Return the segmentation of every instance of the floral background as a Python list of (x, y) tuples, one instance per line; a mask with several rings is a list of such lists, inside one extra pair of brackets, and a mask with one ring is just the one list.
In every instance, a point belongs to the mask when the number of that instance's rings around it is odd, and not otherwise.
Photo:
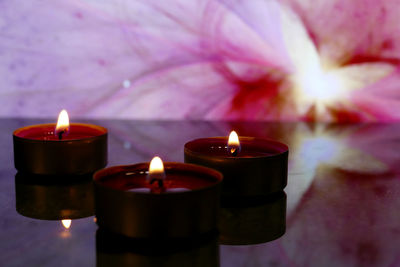
[(400, 5), (398, 0), (251, 0), (171, 0), (167, 1), (145, 0), (82, 0), (78, 1), (56, 0), (0, 1), (0, 116), (27, 117), (56, 117), (61, 108), (66, 108), (72, 116), (92, 118), (175, 119), (219, 119), (352, 122), (367, 121), (400, 121)]

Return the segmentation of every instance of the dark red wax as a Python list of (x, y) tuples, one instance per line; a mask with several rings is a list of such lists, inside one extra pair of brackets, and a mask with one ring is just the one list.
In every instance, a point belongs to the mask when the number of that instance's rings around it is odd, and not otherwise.
[[(44, 124), (28, 126), (17, 130), (14, 133), (15, 136), (19, 137), (33, 140), (60, 141), (58, 137), (55, 133), (56, 124)], [(89, 124), (71, 123), (70, 126), (68, 133), (67, 133), (62, 136), (62, 140), (75, 140), (89, 138), (101, 135), (106, 133), (106, 130), (102, 127), (94, 125)]]
[[(146, 188), (153, 189), (157, 187), (157, 183), (150, 184), (146, 179), (147, 178), (149, 165), (146, 163), (140, 164), (112, 167), (101, 171), (102, 174), (96, 180), (104, 186), (118, 190), (127, 191), (131, 189), (142, 188)], [(176, 188), (183, 188), (191, 190), (195, 190), (211, 186), (220, 181), (220, 180), (209, 174), (202, 172), (196, 172), (194, 168), (181, 169), (178, 171), (174, 168), (176, 167), (174, 163), (164, 163), (166, 177), (163, 181), (163, 185), (166, 190)]]
[(228, 139), (227, 137), (215, 137), (213, 138), (205, 138), (197, 139), (187, 143), (185, 147), (194, 153), (197, 153), (206, 156), (220, 157), (227, 158), (225, 157), (240, 158), (253, 158), (277, 155), (285, 152), (289, 149), (287, 146), (281, 143), (271, 140), (254, 138), (250, 137), (239, 137), (241, 148), (240, 152), (234, 156), (229, 152), (227, 147)]

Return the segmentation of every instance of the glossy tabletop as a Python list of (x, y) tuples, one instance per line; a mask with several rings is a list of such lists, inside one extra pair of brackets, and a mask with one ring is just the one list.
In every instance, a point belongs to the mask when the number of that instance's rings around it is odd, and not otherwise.
[[(196, 138), (228, 135), (234, 128), (240, 135), (271, 138), (286, 143), (289, 147), (289, 168), (286, 209), (286, 233), (274, 241), (248, 245), (221, 245), (209, 253), (202, 250), (185, 257), (204, 257), (192, 266), (207, 266), (208, 256), (215, 263), (225, 267), (232, 266), (400, 266), (400, 124), (328, 124), (243, 122), (163, 121), (79, 120), (79, 122), (91, 122), (108, 128), (109, 166), (149, 161), (154, 155), (158, 155), (165, 161), (183, 161), (183, 147), (186, 142)], [(48, 204), (51, 198), (55, 203), (60, 195), (57, 188), (44, 198), (41, 186), (19, 178), (13, 164), (12, 132), (19, 127), (40, 123), (53, 122), (51, 120), (14, 119), (2, 118), (0, 122), (0, 209), (0, 266), (129, 266), (127, 258), (136, 260), (130, 266), (173, 266), (175, 258), (166, 256), (160, 261), (152, 260), (152, 255), (135, 251), (132, 258), (121, 244), (114, 247), (106, 241), (101, 242), (91, 207), (90, 195), (84, 194), (64, 205), (77, 206), (88, 211), (78, 219), (74, 219), (69, 229), (65, 229), (57, 216), (42, 216), (40, 209)], [(268, 212), (261, 208), (249, 212), (250, 216), (261, 217)], [(78, 196), (85, 186), (81, 181), (76, 190)], [(260, 233), (267, 229), (258, 223)], [(35, 198), (36, 207), (28, 197)], [(76, 216), (71, 213), (62, 216)]]

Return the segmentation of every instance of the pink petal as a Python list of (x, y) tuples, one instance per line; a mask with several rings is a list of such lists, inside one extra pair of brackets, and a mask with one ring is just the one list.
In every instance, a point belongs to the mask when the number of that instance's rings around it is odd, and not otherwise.
[(397, 0), (376, 1), (372, 0), (363, 1), (359, 0), (353, 1), (342, 0), (324, 1), (302, 0), (284, 0), (284, 2), (290, 5), (302, 18), (305, 25), (316, 44), (323, 59), (338, 64), (347, 64), (354, 61), (357, 58), (364, 57), (364, 61), (366, 60), (371, 61), (373, 57), (382, 60), (388, 60), (395, 59), (399, 63), (400, 55), (400, 29), (398, 26), (398, 16), (400, 13), (400, 7)]
[(400, 203), (396, 195), (400, 188), (398, 180), (393, 177), (386, 179), (383, 184), (381, 179), (387, 177), (383, 175), (362, 175), (355, 173), (340, 172), (336, 169), (320, 169), (311, 187), (303, 197), (301, 204), (288, 222), (288, 230), (282, 241), (289, 257), (299, 266), (390, 266), (394, 261), (398, 261), (399, 234), (397, 230), (399, 226), (400, 217), (398, 211)]
[(398, 70), (385, 78), (363, 89), (364, 90), (354, 91), (351, 97), (353, 102), (360, 110), (364, 110), (373, 120), (382, 121), (400, 121), (400, 71)]
[[(284, 66), (274, 50), (278, 44), (269, 44), (232, 12), (224, 6), (215, 2), (187, 1), (176, 1), (166, 4), (156, 1), (146, 1), (102, 3), (89, 1), (84, 3), (70, 2), (44, 2), (40, 8), (9, 3), (3, 4), (4, 15), (0, 39), (0, 52), (6, 54), (0, 60), (5, 79), (1, 80), (0, 114), (11, 114), (15, 116), (26, 116), (45, 117), (54, 116), (62, 108), (66, 108), (74, 116), (156, 118), (160, 116), (166, 118), (206, 118), (214, 112), (216, 117), (224, 117), (218, 106), (227, 106), (233, 95), (233, 85), (217, 70), (226, 58), (246, 66), (234, 75), (242, 76), (251, 70), (257, 65)], [(176, 80), (189, 75), (194, 75), (192, 81), (179, 84)], [(236, 29), (241, 35), (228, 35), (231, 29)], [(208, 109), (218, 101), (218, 105), (213, 110)], [(191, 70), (192, 65), (204, 66)], [(150, 81), (149, 76), (160, 80)], [(204, 81), (207, 75), (212, 81)], [(127, 100), (120, 97), (134, 97)], [(185, 96), (179, 97), (183, 91)]]

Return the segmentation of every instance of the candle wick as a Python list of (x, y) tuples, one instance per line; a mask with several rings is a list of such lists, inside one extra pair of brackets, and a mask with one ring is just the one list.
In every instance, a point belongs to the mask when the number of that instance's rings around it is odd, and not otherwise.
[(62, 140), (62, 137), (65, 131), (60, 131), (58, 134), (59, 141), (60, 140)]
[[(163, 192), (165, 191), (163, 179), (152, 179), (150, 182), (150, 184), (154, 184), (152, 183), (157, 182), (157, 190), (158, 188), (157, 192)], [(153, 188), (152, 191), (154, 190)]]

